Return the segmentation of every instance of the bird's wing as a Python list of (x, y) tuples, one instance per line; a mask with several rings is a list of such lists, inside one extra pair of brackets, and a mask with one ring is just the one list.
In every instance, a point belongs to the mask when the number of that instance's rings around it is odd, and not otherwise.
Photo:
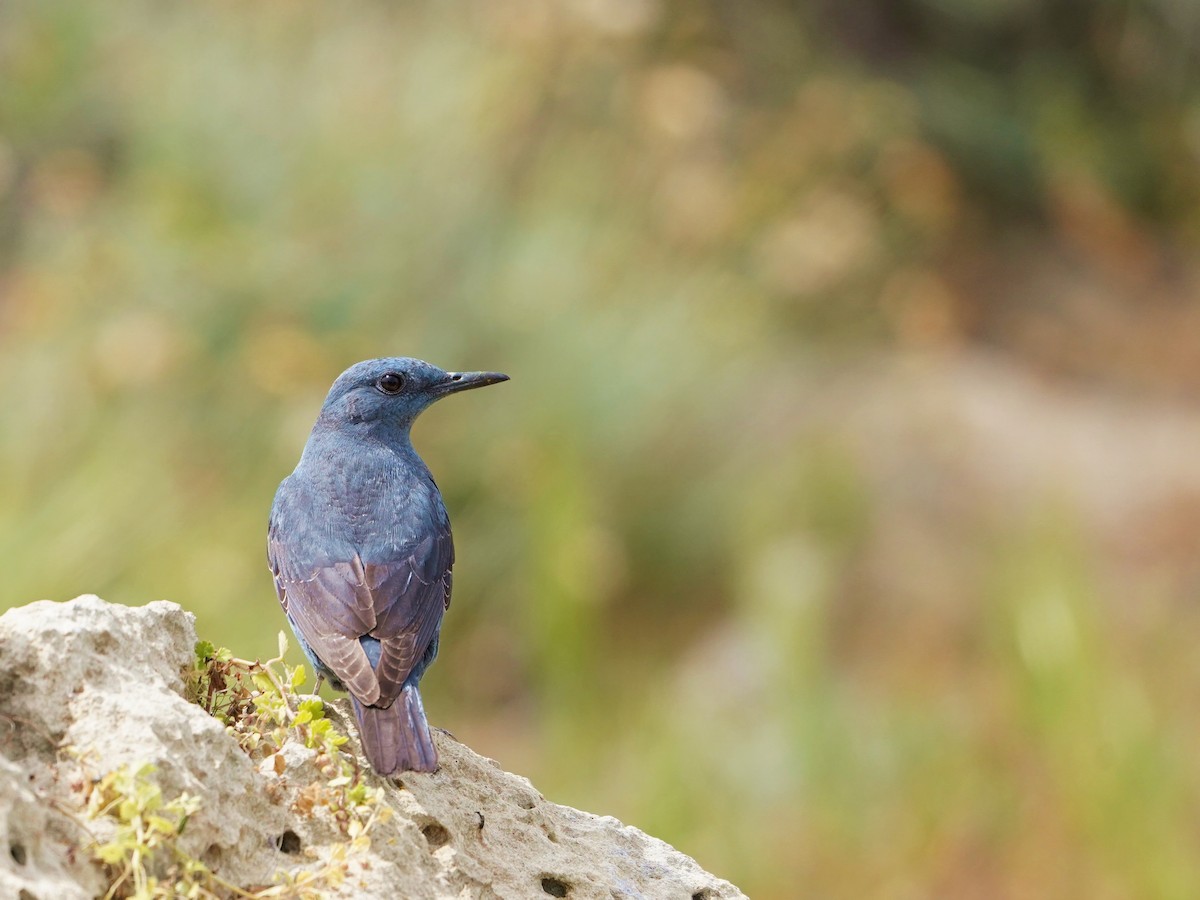
[(308, 564), (295, 556), (293, 544), (282, 539), (272, 522), (268, 540), (268, 556), (280, 602), (285, 612), (317, 658), (362, 702), (372, 704), (379, 700), (379, 685), (359, 638), (375, 625), (370, 593), (361, 586), (364, 580), (361, 563), (357, 560), (321, 566)]
[[(406, 679), (420, 661), (435, 635), (449, 599), (453, 547), (449, 528), (441, 529), (414, 546), (405, 548), (390, 560), (365, 564), (357, 554), (351, 560), (330, 565), (303, 565), (290, 551), (290, 546), (272, 526), (269, 536), (269, 557), (281, 604), (320, 660), (335, 674), (362, 703), (386, 706), (399, 695)], [(366, 634), (381, 641), (380, 659), (374, 670), (359, 640)]]
[(449, 527), (439, 529), (406, 552), (402, 559), (365, 565), (366, 585), (373, 597), (376, 623), (370, 634), (381, 641), (381, 655), (375, 670), (382, 696), (389, 699), (398, 695), (412, 671), (420, 662), (436, 635), (443, 615), (449, 603), (454, 552)]

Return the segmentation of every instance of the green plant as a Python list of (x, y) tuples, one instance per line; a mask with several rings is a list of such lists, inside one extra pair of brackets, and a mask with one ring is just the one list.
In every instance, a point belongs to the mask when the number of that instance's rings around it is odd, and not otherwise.
[(284, 633), (278, 634), (278, 655), (264, 663), (235, 658), (230, 651), (202, 640), (196, 644), (194, 666), (188, 674), (188, 696), (225, 724), (229, 732), (252, 759), (273, 758), (276, 772), (282, 774), (286, 764), (281, 752), (288, 740), (298, 740), (317, 753), (315, 763), (325, 780), (307, 786), (294, 806), (296, 812), (309, 815), (317, 807), (326, 806), (344, 834), (351, 835), (355, 823), (370, 817), (369, 806), (382, 792), (368, 788), (355, 758), (340, 751), (349, 738), (337, 731), (325, 714), (323, 701), (317, 695), (301, 696), (295, 691), (308, 680), (304, 666), (290, 667), (284, 661), (288, 646)]
[(204, 640), (196, 644), (194, 661), (186, 674), (187, 696), (220, 721), (252, 760), (272, 759), (277, 775), (285, 770), (284, 746), (294, 740), (317, 752), (314, 761), (321, 777), (300, 790), (291, 808), (298, 816), (310, 817), (323, 807), (348, 840), (332, 846), (319, 868), (277, 872), (275, 885), (247, 890), (223, 880), (179, 844), (189, 818), (201, 809), (201, 798), (185, 793), (166, 800), (152, 764), (123, 765), (94, 781), (86, 802), (89, 818), (115, 820), (112, 836), (94, 843), (90, 853), (109, 870), (110, 885), (104, 897), (141, 899), (238, 897), (265, 900), (320, 898), (344, 879), (351, 859), (370, 850), (370, 831), (392, 813), (382, 802), (383, 788), (369, 788), (355, 759), (340, 750), (349, 739), (334, 728), (319, 697), (296, 694), (307, 678), (304, 667), (288, 667), (283, 661), (287, 648), (286, 637), (279, 635), (279, 656), (265, 662), (242, 660)]
[(93, 785), (88, 798), (87, 810), (91, 819), (105, 817), (116, 821), (116, 826), (110, 838), (93, 846), (92, 854), (109, 869), (112, 880), (104, 898), (131, 897), (140, 900), (179, 897), (197, 898), (216, 897), (219, 888), (238, 894), (244, 893), (219, 879), (201, 862), (183, 851), (178, 844), (189, 818), (201, 808), (199, 797), (183, 793), (168, 802), (154, 777), (156, 767), (147, 763), (135, 768), (125, 764), (107, 774)]

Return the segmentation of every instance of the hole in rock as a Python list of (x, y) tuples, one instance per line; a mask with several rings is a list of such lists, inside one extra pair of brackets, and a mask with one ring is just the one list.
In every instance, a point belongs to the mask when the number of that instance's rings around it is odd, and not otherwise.
[(299, 853), (302, 847), (301, 839), (295, 832), (289, 829), (282, 833), (274, 842), (278, 850), (286, 854), (294, 854)]
[(422, 828), (422, 833), (427, 841), (431, 849), (437, 849), (447, 844), (450, 840), (450, 835), (447, 829), (438, 823), (433, 822), (426, 825)]
[(27, 855), (25, 847), (21, 844), (13, 842), (10, 846), (10, 854), (15, 863), (24, 867), (27, 861)]
[(543, 891), (547, 894), (554, 897), (562, 898), (567, 896), (569, 891), (569, 885), (559, 879), (550, 876), (546, 876), (541, 879), (541, 886)]
[(26, 889), (21, 888), (18, 895), (18, 900), (38, 900), (38, 897)]

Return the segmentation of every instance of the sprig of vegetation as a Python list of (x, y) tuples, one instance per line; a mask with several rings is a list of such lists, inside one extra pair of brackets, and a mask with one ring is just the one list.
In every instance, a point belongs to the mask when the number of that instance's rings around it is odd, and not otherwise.
[(281, 632), (278, 656), (265, 662), (242, 660), (204, 640), (196, 643), (194, 664), (186, 671), (187, 696), (220, 721), (252, 760), (270, 759), (277, 775), (286, 771), (284, 745), (297, 740), (316, 752), (314, 761), (321, 778), (301, 789), (291, 808), (297, 815), (308, 817), (325, 808), (347, 840), (330, 847), (328, 857), (319, 868), (277, 872), (275, 885), (249, 891), (223, 880), (179, 845), (189, 818), (201, 809), (201, 798), (185, 793), (167, 801), (156, 779), (154, 765), (122, 766), (93, 782), (86, 806), (90, 818), (115, 820), (112, 836), (91, 846), (92, 855), (108, 869), (111, 883), (104, 899), (164, 900), (179, 897), (200, 900), (231, 897), (271, 900), (320, 898), (345, 879), (351, 859), (370, 850), (370, 831), (392, 813), (382, 802), (382, 788), (369, 788), (355, 759), (341, 750), (349, 739), (334, 728), (319, 697), (296, 694), (308, 677), (303, 667), (289, 667), (284, 661), (288, 641)]
[(379, 791), (371, 791), (355, 758), (340, 751), (349, 738), (338, 732), (326, 716), (322, 699), (315, 695), (299, 695), (295, 692), (308, 680), (304, 666), (290, 667), (284, 661), (288, 645), (285, 634), (279, 633), (278, 656), (265, 662), (241, 660), (203, 640), (196, 644), (194, 665), (188, 677), (188, 696), (225, 724), (245, 752), (254, 759), (272, 758), (275, 771), (281, 775), (287, 765), (281, 751), (288, 740), (298, 740), (316, 752), (315, 763), (324, 780), (307, 786), (293, 807), (299, 814), (310, 815), (316, 807), (327, 807), (342, 832), (350, 837), (353, 823), (371, 817), (370, 811), (359, 808), (370, 804)]
[(92, 820), (104, 817), (115, 820), (116, 826), (110, 838), (91, 847), (93, 856), (107, 867), (110, 874), (110, 887), (104, 896), (106, 900), (118, 897), (152, 900), (160, 898), (213, 898), (231, 894), (251, 896), (220, 879), (200, 861), (183, 851), (178, 842), (190, 817), (201, 808), (201, 799), (185, 792), (167, 802), (154, 776), (157, 767), (147, 763), (137, 767), (122, 765), (93, 784), (88, 797), (87, 812)]

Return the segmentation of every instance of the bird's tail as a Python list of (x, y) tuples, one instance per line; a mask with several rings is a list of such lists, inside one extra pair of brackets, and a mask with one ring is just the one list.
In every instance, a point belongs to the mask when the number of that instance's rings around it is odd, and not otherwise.
[(397, 699), (388, 707), (363, 705), (352, 696), (352, 703), (364, 751), (373, 768), (381, 775), (390, 775), (397, 771), (434, 772), (437, 767), (437, 754), (417, 687), (407, 684)]

